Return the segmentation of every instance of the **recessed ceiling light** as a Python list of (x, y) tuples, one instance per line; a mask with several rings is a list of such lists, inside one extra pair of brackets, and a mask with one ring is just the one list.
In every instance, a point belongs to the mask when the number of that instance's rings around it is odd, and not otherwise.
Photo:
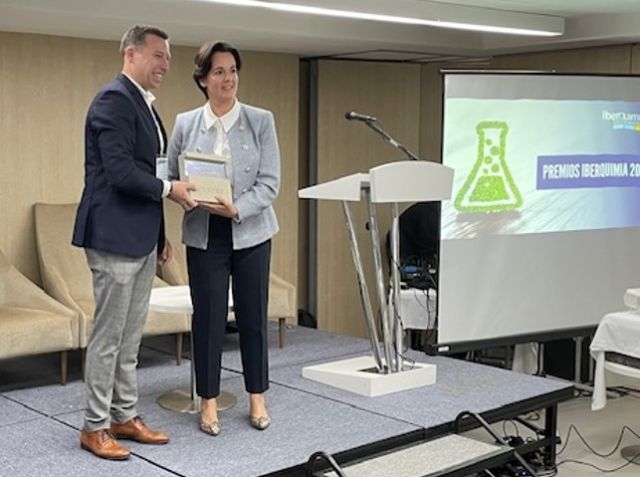
[[(558, 36), (563, 34), (563, 28), (551, 28), (547, 29), (515, 27), (507, 25), (500, 25), (497, 16), (495, 21), (490, 24), (481, 22), (445, 20), (441, 18), (430, 18), (402, 16), (378, 13), (357, 11), (298, 4), (260, 0), (207, 0), (214, 3), (248, 7), (262, 8), (279, 11), (346, 18), (416, 25), (420, 25), (485, 32), (519, 35), (546, 36)], [(558, 20), (557, 17), (549, 17)]]

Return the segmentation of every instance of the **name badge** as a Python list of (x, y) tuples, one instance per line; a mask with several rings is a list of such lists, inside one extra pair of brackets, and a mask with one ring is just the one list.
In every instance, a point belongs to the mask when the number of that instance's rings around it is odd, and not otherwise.
[(165, 155), (161, 155), (156, 157), (156, 177), (163, 180), (169, 180), (168, 159)]

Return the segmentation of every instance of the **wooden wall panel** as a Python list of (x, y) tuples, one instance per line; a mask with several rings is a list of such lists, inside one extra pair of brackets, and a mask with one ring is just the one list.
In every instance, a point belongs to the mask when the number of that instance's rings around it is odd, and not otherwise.
[(437, 162), (441, 162), (441, 136), (442, 114), (442, 99), (443, 89), (442, 78), (439, 65), (427, 64), (429, 65), (422, 65), (420, 71), (420, 86), (421, 90), (420, 99), (420, 157), (429, 160)]
[[(35, 246), (32, 205), (37, 202), (67, 203), (79, 201), (83, 183), (84, 118), (89, 104), (99, 88), (113, 78), (122, 68), (117, 42), (0, 32), (0, 163), (3, 172), (0, 176), (0, 247), (20, 270), (37, 283), (40, 279)], [(294, 192), (297, 188), (298, 58), (291, 55), (255, 53), (243, 54), (246, 63), (241, 74), (240, 100), (274, 110), (282, 153), (283, 182), (281, 195), (276, 205), (282, 230), (274, 242), (273, 270), (295, 284), (297, 277), (297, 199)], [(171, 69), (157, 95), (156, 105), (170, 134), (176, 113), (204, 104), (204, 98), (191, 79), (195, 48), (173, 46)]]
[(499, 56), (494, 58), (491, 63), (491, 68), (512, 69), (518, 69), (583, 73), (613, 73), (626, 74), (630, 72), (630, 62), (631, 58), (629, 45), (618, 45), (614, 46), (587, 48), (524, 54)]
[[(345, 121), (344, 112), (352, 110), (376, 116), (392, 136), (412, 150), (417, 151), (419, 136), (420, 92), (419, 67), (414, 65), (334, 61), (321, 61), (319, 65), (318, 120), (318, 183), (365, 170), (388, 161), (403, 159), (403, 155), (381, 139), (362, 123)], [(319, 329), (357, 336), (366, 336), (366, 332), (342, 210), (340, 202), (320, 202), (318, 209), (318, 271), (317, 318)], [(368, 276), (372, 278), (372, 265), (369, 236), (365, 229), (365, 208), (362, 203), (355, 203), (353, 208), (356, 227)], [(390, 209), (382, 206), (379, 210), (380, 231), (383, 241), (390, 222)], [(374, 283), (370, 281), (370, 291), (375, 298)]]
[(640, 45), (635, 44), (630, 46), (630, 72), (633, 74), (640, 74)]
[(293, 284), (297, 284), (298, 268), (298, 177), (299, 97), (299, 61), (297, 56), (289, 55), (248, 52), (242, 54), (243, 66), (240, 75), (240, 87), (238, 96), (241, 101), (271, 110), (275, 117), (282, 162), (281, 167), (281, 190), (275, 204), (280, 230), (273, 241), (272, 270)]
[(0, 232), (0, 246), (18, 268), (35, 281), (40, 280), (35, 245), (32, 206), (37, 201), (58, 202), (78, 201), (82, 184), (83, 125), (86, 109), (98, 85), (108, 81), (118, 71), (119, 55), (108, 42), (90, 41), (34, 35), (0, 33), (0, 108), (2, 120), (0, 127), (0, 158), (3, 173), (0, 188), (0, 212), (2, 216)]

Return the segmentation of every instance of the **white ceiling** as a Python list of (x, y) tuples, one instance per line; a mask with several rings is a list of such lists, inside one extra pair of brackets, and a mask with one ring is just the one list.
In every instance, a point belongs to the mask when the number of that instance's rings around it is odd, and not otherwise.
[(442, 3), (447, 3), (471, 6), (482, 6), (488, 8), (519, 12), (537, 13), (551, 15), (557, 15), (565, 17), (571, 17), (594, 14), (615, 13), (621, 14), (632, 13), (638, 13), (640, 10), (640, 2), (637, 0), (484, 0), (441, 0)]
[(209, 38), (226, 39), (243, 49), (292, 53), (304, 56), (342, 56), (370, 58), (431, 60), (441, 56), (460, 56), (483, 57), (498, 54), (640, 41), (640, 0), (321, 0), (292, 0), (297, 2), (345, 9), (349, 8), (382, 11), (397, 10), (404, 16), (411, 14), (447, 15), (449, 19), (490, 18), (524, 25), (541, 19), (540, 15), (563, 17), (566, 31), (562, 36), (550, 38), (481, 33), (422, 26), (395, 24), (277, 12), (261, 9), (214, 4), (203, 0), (0, 0), (0, 31), (39, 33), (112, 40), (118, 40), (123, 32), (133, 23), (147, 23), (163, 27), (171, 35), (173, 45), (198, 45)]

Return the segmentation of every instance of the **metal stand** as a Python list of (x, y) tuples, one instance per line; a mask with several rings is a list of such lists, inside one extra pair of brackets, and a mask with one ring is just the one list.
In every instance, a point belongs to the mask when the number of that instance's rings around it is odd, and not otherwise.
[[(163, 394), (158, 397), (157, 402), (162, 408), (173, 411), (192, 414), (196, 414), (200, 412), (200, 399), (197, 395), (194, 399), (191, 396), (191, 391), (187, 388), (180, 388)], [(233, 408), (237, 402), (237, 398), (232, 394), (226, 391), (221, 391), (217, 398), (217, 411), (224, 411)]]
[[(200, 412), (200, 397), (197, 396), (195, 384), (195, 369), (193, 355), (193, 334), (189, 332), (191, 345), (190, 374), (190, 387), (177, 389), (164, 393), (157, 398), (157, 403), (165, 409), (184, 413), (195, 414)], [(217, 398), (217, 411), (223, 411), (232, 408), (237, 402), (237, 398), (232, 394), (225, 391), (221, 391)]]
[(402, 354), (404, 347), (404, 330), (402, 325), (400, 309), (400, 279), (398, 267), (399, 259), (399, 216), (397, 203), (392, 204), (393, 223), (391, 233), (392, 264), (390, 286), (392, 291), (390, 300), (384, 283), (381, 250), (377, 217), (375, 205), (372, 201), (369, 187), (363, 187), (363, 191), (367, 205), (369, 224), (375, 270), (375, 277), (380, 315), (380, 321), (382, 332), (382, 347), (384, 354), (384, 361), (381, 353), (377, 327), (373, 312), (352, 217), (349, 201), (343, 201), (343, 208), (359, 287), (361, 302), (366, 321), (372, 352), (378, 372), (382, 374), (386, 374), (398, 372), (404, 369)]
[(399, 267), (400, 263), (399, 240), (399, 211), (397, 203), (392, 203), (392, 210), (391, 247), (391, 284), (392, 290), (391, 310), (393, 319), (395, 342), (395, 355), (396, 371), (402, 371), (404, 367), (402, 354), (405, 348), (404, 344), (405, 334), (403, 327), (401, 312), (400, 283), (400, 272)]
[(373, 355), (377, 369), (382, 371), (383, 365), (379, 345), (379, 341), (376, 323), (373, 314), (366, 279), (362, 265), (360, 253), (352, 217), (350, 206), (348, 201), (342, 201), (352, 254), (355, 269), (359, 288), (361, 303), (365, 318)]
[(394, 361), (392, 351), (394, 347), (392, 340), (391, 328), (389, 314), (389, 310), (383, 274), (378, 225), (375, 206), (372, 202), (370, 188), (364, 188), (364, 192), (369, 216), (369, 228), (371, 240), (375, 271), (375, 278), (378, 297), (379, 309), (383, 340), (383, 348), (386, 362), (386, 366), (381, 369), (381, 372), (385, 374), (397, 371)]

